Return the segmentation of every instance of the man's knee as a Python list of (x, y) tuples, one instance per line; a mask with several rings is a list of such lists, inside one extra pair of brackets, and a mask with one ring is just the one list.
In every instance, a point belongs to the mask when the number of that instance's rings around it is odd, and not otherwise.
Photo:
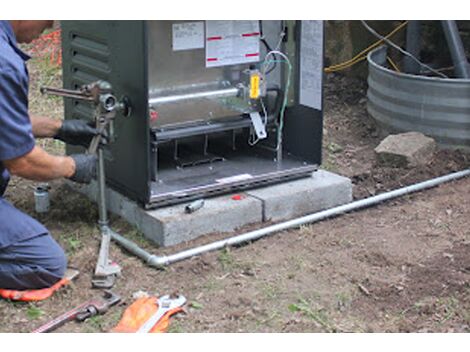
[(64, 276), (67, 264), (66, 256), (63, 250), (49, 234), (45, 234), (34, 238), (16, 243), (0, 253), (0, 287), (7, 288), (22, 290), (27, 289), (38, 289), (52, 286)]

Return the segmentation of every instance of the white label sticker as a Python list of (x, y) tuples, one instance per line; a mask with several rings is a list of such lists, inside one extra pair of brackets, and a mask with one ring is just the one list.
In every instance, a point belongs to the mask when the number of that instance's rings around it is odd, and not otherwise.
[(239, 64), (257, 62), (260, 60), (260, 30), (258, 21), (206, 21), (206, 67), (216, 67)]
[(300, 57), (300, 87), (299, 100), (300, 104), (316, 109), (322, 110), (322, 87), (323, 65), (323, 21), (303, 20), (301, 24)]
[(177, 23), (173, 24), (172, 33), (172, 45), (173, 51), (187, 50), (204, 48), (204, 22), (185, 22), (183, 23)]

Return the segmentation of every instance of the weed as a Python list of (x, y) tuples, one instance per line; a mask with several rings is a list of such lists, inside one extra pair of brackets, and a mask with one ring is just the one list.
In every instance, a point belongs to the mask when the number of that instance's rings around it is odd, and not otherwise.
[(327, 150), (330, 152), (335, 154), (343, 151), (343, 147), (333, 142), (330, 142), (327, 146)]
[(218, 260), (222, 266), (223, 270), (226, 271), (231, 269), (234, 267), (235, 261), (233, 257), (228, 248), (225, 248), (221, 251), (220, 252), (218, 258)]
[(203, 305), (197, 302), (194, 301), (190, 303), (190, 307), (196, 309), (203, 309)]
[(326, 170), (327, 171), (338, 173), (338, 168), (334, 160), (331, 159), (333, 158), (325, 158), (322, 163), (322, 169)]
[(83, 248), (83, 242), (80, 235), (76, 232), (75, 231), (71, 232), (65, 231), (64, 233), (60, 233), (59, 236), (60, 240), (64, 245), (66, 249), (67, 254), (72, 256), (73, 255), (82, 248)]
[(206, 281), (202, 286), (205, 290), (210, 291), (214, 291), (220, 289), (221, 289), (221, 281), (216, 279), (215, 277), (211, 277), (206, 280)]
[(274, 285), (270, 283), (263, 283), (262, 290), (263, 294), (269, 299), (275, 299), (279, 297), (279, 288)]
[[(134, 242), (141, 247), (149, 247), (150, 243), (145, 237), (137, 228), (134, 228), (128, 231), (119, 231), (119, 229), (118, 228), (118, 232), (125, 232), (125, 237)], [(156, 244), (151, 244), (152, 248), (155, 248)]]
[(90, 318), (86, 320), (86, 323), (96, 331), (96, 330), (101, 331), (103, 331), (103, 316), (95, 315), (97, 316), (90, 317)]
[(340, 292), (336, 294), (337, 308), (339, 311), (343, 311), (349, 308), (352, 299), (349, 293), (347, 292)]
[(43, 315), (45, 313), (41, 309), (33, 305), (30, 305), (27, 310), (26, 312), (28, 319), (33, 320), (37, 319)]
[(316, 308), (312, 307), (310, 303), (302, 298), (298, 300), (298, 303), (290, 304), (288, 307), (289, 311), (294, 312), (299, 312), (305, 315), (319, 324), (329, 332), (333, 332), (337, 330), (333, 325), (328, 322), (328, 317), (323, 308)]
[(181, 327), (181, 323), (176, 320), (172, 320), (174, 321), (171, 321), (170, 325), (167, 331), (169, 333), (184, 333), (184, 330), (182, 326)]
[(440, 322), (441, 324), (449, 320), (456, 315), (459, 308), (459, 301), (454, 297), (450, 297), (448, 298), (442, 302), (443, 304), (444, 314), (445, 314), (443, 318)]

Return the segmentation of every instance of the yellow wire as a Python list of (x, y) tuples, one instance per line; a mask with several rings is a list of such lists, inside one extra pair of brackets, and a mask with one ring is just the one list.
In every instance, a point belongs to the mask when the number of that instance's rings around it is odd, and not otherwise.
[(386, 39), (392, 36), (403, 28), (408, 24), (408, 21), (405, 21), (392, 31), (384, 37), (384, 39), (379, 40), (363, 50), (352, 58), (344, 62), (338, 64), (332, 65), (324, 69), (325, 72), (328, 73), (339, 71), (348, 68), (365, 59), (368, 52), (383, 43), (385, 38)]
[(397, 65), (394, 62), (389, 56), (387, 56), (387, 60), (395, 71), (397, 72), (401, 72)]

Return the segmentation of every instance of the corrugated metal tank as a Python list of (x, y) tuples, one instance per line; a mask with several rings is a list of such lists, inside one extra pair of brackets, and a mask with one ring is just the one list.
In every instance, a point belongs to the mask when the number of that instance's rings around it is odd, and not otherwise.
[(369, 70), (368, 83), (369, 87), (367, 95), (368, 99), (367, 109), (370, 114), (387, 133), (411, 131), (420, 132), (435, 139), (441, 148), (463, 149), (470, 150), (470, 79), (448, 79), (407, 74), (396, 72), (386, 68), (387, 48), (383, 46), (369, 53), (368, 58)]

